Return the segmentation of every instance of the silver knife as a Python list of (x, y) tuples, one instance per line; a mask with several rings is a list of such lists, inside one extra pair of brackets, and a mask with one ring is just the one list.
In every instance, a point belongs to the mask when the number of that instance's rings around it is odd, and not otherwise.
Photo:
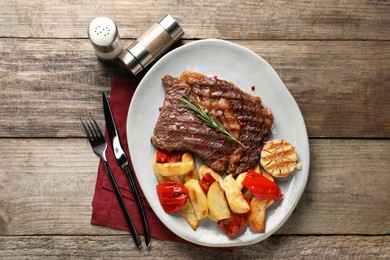
[(106, 124), (108, 134), (116, 160), (118, 164), (124, 171), (130, 185), (132, 193), (136, 202), (141, 221), (143, 226), (145, 242), (148, 248), (150, 245), (150, 235), (148, 225), (146, 219), (145, 214), (134, 179), (135, 178), (131, 164), (127, 158), (122, 146), (122, 145), (112, 113), (107, 96), (105, 92), (103, 92), (103, 105)]

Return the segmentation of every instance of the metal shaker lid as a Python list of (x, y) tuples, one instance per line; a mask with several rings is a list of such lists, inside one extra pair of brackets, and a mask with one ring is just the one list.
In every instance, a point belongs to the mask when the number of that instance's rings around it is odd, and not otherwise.
[(168, 33), (172, 38), (175, 41), (182, 37), (184, 33), (183, 29), (180, 26), (177, 22), (172, 16), (168, 15), (164, 17), (159, 23)]
[(104, 17), (97, 17), (91, 21), (88, 30), (88, 36), (95, 50), (95, 53), (99, 59), (104, 60), (108, 60), (110, 61), (115, 60), (123, 49), (122, 43), (119, 37), (118, 30), (116, 25), (110, 18)]
[(135, 76), (151, 63), (158, 58), (175, 42), (185, 33), (173, 17), (167, 14), (160, 22), (155, 24), (141, 36), (128, 48), (122, 51), (118, 57), (123, 66)]

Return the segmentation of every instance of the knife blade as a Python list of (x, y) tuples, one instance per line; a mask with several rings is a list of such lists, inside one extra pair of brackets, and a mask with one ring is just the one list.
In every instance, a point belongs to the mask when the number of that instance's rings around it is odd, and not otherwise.
[(123, 149), (119, 134), (117, 129), (110, 105), (109, 106), (109, 101), (105, 92), (103, 92), (103, 105), (104, 113), (106, 124), (108, 134), (114, 155), (118, 164), (124, 171), (134, 197), (143, 227), (144, 233), (145, 242), (148, 248), (150, 245), (150, 235), (148, 225), (146, 219), (145, 213), (143, 207), (134, 179), (135, 177), (134, 172), (131, 166), (131, 161), (127, 159), (127, 157)]

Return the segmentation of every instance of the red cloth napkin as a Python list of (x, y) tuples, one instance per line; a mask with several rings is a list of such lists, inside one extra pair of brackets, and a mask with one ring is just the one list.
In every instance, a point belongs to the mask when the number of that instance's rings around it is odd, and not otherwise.
[[(102, 162), (99, 163), (95, 192), (92, 203), (93, 210), (92, 213), (91, 224), (105, 226), (123, 230), (129, 230), (109, 179)], [(121, 78), (114, 78), (112, 84), (112, 88), (109, 102), (112, 110), (124, 150), (129, 158), (126, 134), (126, 122), (129, 105), (134, 92), (139, 82)], [(123, 171), (117, 164), (110, 145), (108, 145), (106, 156), (111, 169), (121, 191), (130, 214), (133, 220), (139, 234), (143, 234), (143, 230), (134, 199), (127, 180)], [(183, 243), (190, 245), (196, 245), (177, 236), (166, 227), (157, 217), (150, 207), (141, 190), (137, 181), (136, 182), (140, 196), (144, 206), (151, 237), (156, 239), (167, 240)], [(213, 249), (228, 252), (233, 252), (234, 248), (221, 248), (205, 247), (201, 246), (202, 248)], [(107, 141), (107, 131), (105, 131)]]

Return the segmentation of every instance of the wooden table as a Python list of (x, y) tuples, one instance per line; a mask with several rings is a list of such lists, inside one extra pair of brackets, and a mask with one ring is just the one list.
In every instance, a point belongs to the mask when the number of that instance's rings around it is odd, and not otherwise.
[(2, 0), (0, 14), (0, 259), (27, 258), (139, 258), (215, 258), (219, 253), (167, 241), (154, 240), (152, 249), (136, 250), (127, 232), (90, 225), (91, 205), (95, 184), (98, 159), (92, 152), (82, 130), (78, 115), (88, 113), (95, 115), (100, 125), (104, 124), (101, 106), (101, 92), (110, 90), (112, 77), (131, 78), (119, 65), (107, 65), (97, 61), (86, 33), (90, 21), (97, 16), (109, 16), (116, 22), (126, 46), (167, 13), (179, 20), (186, 33), (182, 43), (208, 38), (226, 39), (249, 48), (263, 57), (274, 67), (298, 103), (304, 116), (310, 138), (311, 158), (310, 177), (301, 201), (287, 223), (274, 236), (254, 245), (237, 248), (234, 254), (226, 253), (225, 257), (240, 259), (253, 258), (390, 258), (390, 94), (390, 1), (346, 1), (285, 1), (281, 0), (265, 1), (73, 1), (6, 1)]

